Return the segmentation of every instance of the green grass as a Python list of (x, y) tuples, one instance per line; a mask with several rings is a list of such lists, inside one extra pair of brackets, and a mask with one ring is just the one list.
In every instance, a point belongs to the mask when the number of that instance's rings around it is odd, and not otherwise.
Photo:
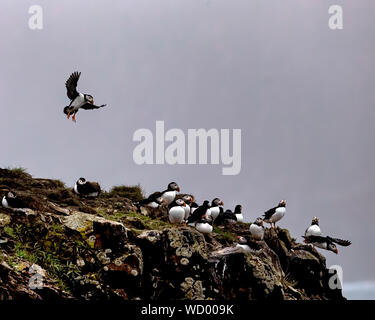
[(144, 196), (142, 188), (138, 185), (134, 186), (128, 186), (123, 185), (119, 186), (116, 186), (112, 187), (110, 191), (105, 195), (108, 197), (117, 197), (115, 196), (127, 198), (133, 201), (138, 201), (143, 200)]
[(221, 242), (223, 241), (227, 243), (233, 243), (235, 240), (235, 235), (231, 232), (224, 229), (219, 228), (215, 226), (213, 230), (213, 234), (218, 241)]

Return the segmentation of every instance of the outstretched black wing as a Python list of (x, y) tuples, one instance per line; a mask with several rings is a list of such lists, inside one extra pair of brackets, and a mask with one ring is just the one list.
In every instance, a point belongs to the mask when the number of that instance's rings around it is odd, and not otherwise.
[(328, 238), (333, 242), (334, 242), (342, 246), (347, 246), (351, 245), (351, 241), (347, 240), (344, 240), (336, 238), (326, 237)]
[(265, 212), (264, 215), (263, 214), (265, 220), (267, 220), (271, 218), (271, 217), (275, 212), (278, 207), (273, 207), (275, 208), (272, 208)]
[(312, 243), (318, 243), (331, 242), (330, 238), (328, 237), (318, 236), (312, 235), (310, 236), (302, 236), (307, 242)]
[(94, 105), (90, 103), (87, 103), (82, 106), (80, 107), (85, 110), (89, 110), (98, 109), (106, 106), (106, 104), (105, 104), (98, 106)]
[(65, 84), (67, 90), (67, 94), (68, 98), (72, 100), (76, 98), (79, 94), (77, 90), (76, 91), (78, 81), (82, 72), (77, 72), (73, 72), (68, 79)]

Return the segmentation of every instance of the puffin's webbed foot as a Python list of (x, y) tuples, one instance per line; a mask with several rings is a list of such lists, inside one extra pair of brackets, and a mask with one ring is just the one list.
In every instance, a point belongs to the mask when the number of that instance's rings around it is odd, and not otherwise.
[(74, 113), (72, 117), (72, 121), (75, 122), (76, 122), (75, 115), (76, 117), (76, 113)]

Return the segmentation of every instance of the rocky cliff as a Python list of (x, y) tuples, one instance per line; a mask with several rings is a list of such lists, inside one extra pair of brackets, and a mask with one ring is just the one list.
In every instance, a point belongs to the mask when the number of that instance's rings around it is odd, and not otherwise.
[(204, 235), (189, 227), (169, 225), (165, 210), (143, 210), (139, 214), (131, 202), (142, 197), (139, 187), (117, 187), (93, 200), (78, 197), (60, 181), (33, 178), (21, 169), (0, 169), (0, 198), (9, 190), (14, 190), (27, 205), (27, 209), (10, 209), (0, 208), (0, 300), (105, 300), (120, 301), (130, 299), (221, 299), (242, 300), (340, 299), (344, 299), (340, 290), (329, 290), (328, 285), (329, 276), (324, 257), (311, 247), (296, 242), (285, 229), (267, 230), (264, 241), (250, 241), (251, 253), (235, 247), (236, 236), (248, 234), (249, 223), (237, 223), (215, 228), (212, 234)]

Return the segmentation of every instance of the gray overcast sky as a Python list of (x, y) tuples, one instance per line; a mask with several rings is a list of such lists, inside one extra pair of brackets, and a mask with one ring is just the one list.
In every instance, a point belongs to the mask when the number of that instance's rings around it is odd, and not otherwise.
[[(3, 0), (0, 5), (1, 65), (1, 151), (0, 166), (24, 166), (35, 176), (59, 178), (72, 186), (79, 176), (98, 181), (106, 188), (118, 184), (141, 184), (147, 192), (164, 189), (168, 182), (176, 180), (184, 192), (194, 193), (199, 201), (221, 197), (229, 209), (239, 202), (243, 204), (246, 220), (251, 221), (284, 197), (288, 202), (287, 213), (280, 225), (291, 230), (292, 235), (299, 239), (315, 214), (320, 217), (322, 230), (327, 234), (352, 240), (353, 245), (342, 249), (337, 256), (330, 252), (324, 252), (328, 265), (339, 264), (344, 268), (344, 281), (375, 281), (374, 229), (374, 119), (374, 1), (312, 0), (242, 0), (197, 0), (67, 1), (47, 0), (23, 1)], [(133, 162), (132, 153), (136, 145), (131, 138), (137, 128), (154, 128), (156, 120), (165, 120), (166, 129), (173, 128), (238, 128), (242, 129), (242, 172), (236, 176), (221, 176), (221, 166), (163, 165), (138, 166)], [(98, 111), (80, 111), (75, 124), (65, 118), (62, 109), (68, 102), (63, 84), (74, 69), (82, 72), (78, 90), (93, 94), (97, 104), (108, 103), (108, 108)], [(341, 4), (344, 10), (344, 30), (333, 31), (328, 28), (328, 8), (330, 4)], [(34, 32), (28, 28), (28, 7), (38, 3), (44, 10), (44, 30)]]

